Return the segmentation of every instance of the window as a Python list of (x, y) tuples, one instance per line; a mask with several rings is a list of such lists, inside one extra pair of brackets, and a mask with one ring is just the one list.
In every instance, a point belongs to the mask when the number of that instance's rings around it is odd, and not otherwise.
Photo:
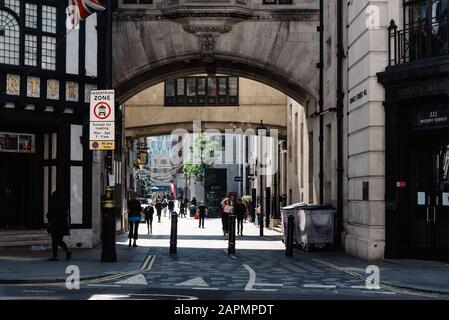
[(263, 0), (263, 4), (269, 5), (280, 4), (293, 4), (293, 0)]
[(42, 31), (47, 33), (51, 33), (55, 34), (56, 32), (56, 7), (48, 6), (43, 4), (42, 9)]
[(151, 0), (123, 0), (123, 3), (126, 4), (151, 4), (154, 2)]
[(19, 17), (20, 15), (20, 0), (5, 0), (5, 6), (9, 8), (15, 12)]
[(27, 28), (31, 28), (36, 29), (37, 27), (37, 5), (28, 3), (26, 3), (25, 6), (25, 25)]
[(44, 36), (42, 38), (42, 69), (52, 70), (56, 70), (56, 37)]
[[(37, 1), (26, 0), (29, 2), (18, 0), (0, 0), (5, 6), (13, 11), (22, 18), (17, 21), (14, 15), (4, 10), (0, 10), (0, 64), (4, 64), (23, 65), (33, 67), (40, 67), (47, 70), (56, 70), (56, 43), (57, 21), (57, 11), (56, 6), (42, 5)], [(26, 33), (21, 35), (20, 32)], [(21, 48), (24, 52), (20, 52)]]
[[(182, 106), (193, 105), (198, 106), (205, 105), (209, 106), (216, 105), (238, 105), (238, 86), (239, 82), (237, 77), (194, 77), (182, 78), (174, 80), (169, 80), (165, 82), (165, 106)], [(176, 91), (176, 97), (174, 94)]]
[(37, 66), (37, 36), (35, 35), (26, 34), (25, 37), (25, 65), (32, 66)]
[(13, 16), (13, 15), (5, 11), (0, 11), (0, 63), (3, 64), (19, 65), (20, 41), (20, 34), (19, 25), (17, 21)]

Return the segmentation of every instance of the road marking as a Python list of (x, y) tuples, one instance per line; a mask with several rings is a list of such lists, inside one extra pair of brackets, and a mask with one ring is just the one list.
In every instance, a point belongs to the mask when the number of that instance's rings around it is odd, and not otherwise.
[(396, 295), (396, 293), (395, 292), (379, 291), (362, 291), (362, 293), (372, 294), (373, 293), (379, 294), (390, 295)]
[(364, 286), (351, 286), (352, 289), (367, 289), (366, 285)]
[(279, 291), (276, 289), (255, 289), (254, 286), (284, 286), (281, 284), (266, 284), (256, 283), (256, 273), (250, 266), (245, 264), (246, 265), (242, 265), (248, 270), (250, 276), (249, 280), (244, 290), (247, 291), (259, 291), (272, 292)]
[(208, 287), (208, 288), (203, 287), (199, 287), (197, 288), (191, 288), (194, 290), (212, 290), (217, 291), (221, 289), (218, 288), (212, 288)]
[(139, 274), (126, 279), (116, 282), (116, 284), (120, 284), (137, 285), (148, 285), (148, 284), (143, 274)]
[(205, 287), (209, 287), (209, 285), (205, 282), (203, 278), (199, 277), (198, 277), (176, 284), (176, 286), (186, 286)]
[(255, 283), (256, 279), (256, 274), (254, 270), (248, 265), (244, 264), (246, 265), (242, 265), (248, 270), (250, 276), (249, 280), (246, 286), (245, 287), (245, 291), (250, 291), (254, 290), (253, 287)]
[(278, 284), (262, 283), (255, 283), (254, 285), (260, 286), (275, 287), (282, 287), (285, 285), (283, 284)]
[(120, 285), (116, 285), (100, 284), (89, 284), (86, 286), (93, 287), (121, 287)]
[(151, 269), (156, 257), (155, 255), (151, 255), (147, 257), (147, 258), (140, 269), (139, 270), (143, 271), (147, 271), (151, 270)]
[(335, 289), (336, 287), (336, 285), (330, 285), (314, 284), (304, 284), (303, 287), (308, 288), (314, 288), (331, 289)]

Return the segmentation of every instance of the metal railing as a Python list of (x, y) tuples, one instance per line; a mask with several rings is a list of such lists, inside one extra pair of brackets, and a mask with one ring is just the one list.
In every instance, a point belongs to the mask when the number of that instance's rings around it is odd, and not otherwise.
[(448, 39), (449, 41), (449, 19), (446, 18), (441, 20), (430, 23), (420, 23), (406, 24), (403, 30), (399, 30), (394, 20), (391, 20), (388, 30), (388, 34), (389, 66), (393, 65), (397, 65), (429, 58), (441, 56), (449, 54)]

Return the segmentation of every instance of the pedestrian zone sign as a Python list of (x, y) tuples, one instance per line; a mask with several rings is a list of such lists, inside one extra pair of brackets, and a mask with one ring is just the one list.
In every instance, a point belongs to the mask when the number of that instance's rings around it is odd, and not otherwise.
[(90, 137), (89, 142), (90, 150), (115, 150), (115, 90), (92, 90), (90, 96)]

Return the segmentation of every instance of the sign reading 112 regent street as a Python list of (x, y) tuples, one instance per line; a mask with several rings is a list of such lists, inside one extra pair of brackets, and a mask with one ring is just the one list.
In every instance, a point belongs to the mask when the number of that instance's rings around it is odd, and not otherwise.
[(90, 97), (90, 150), (115, 150), (115, 103), (114, 90), (92, 90)]

